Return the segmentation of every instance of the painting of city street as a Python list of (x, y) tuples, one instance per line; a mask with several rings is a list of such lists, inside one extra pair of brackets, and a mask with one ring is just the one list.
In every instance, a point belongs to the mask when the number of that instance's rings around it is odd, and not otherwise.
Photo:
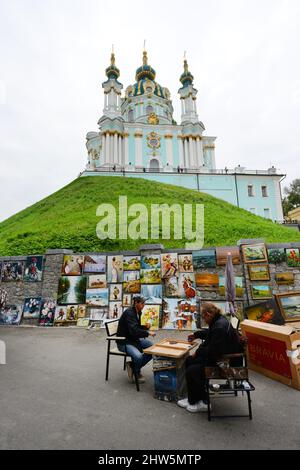
[(86, 276), (62, 276), (59, 280), (58, 295), (57, 302), (59, 305), (70, 304), (84, 304), (86, 295), (86, 286), (87, 280)]
[(180, 299), (164, 298), (162, 308), (162, 329), (181, 330), (195, 330), (197, 327), (197, 305), (195, 299), (188, 300)]

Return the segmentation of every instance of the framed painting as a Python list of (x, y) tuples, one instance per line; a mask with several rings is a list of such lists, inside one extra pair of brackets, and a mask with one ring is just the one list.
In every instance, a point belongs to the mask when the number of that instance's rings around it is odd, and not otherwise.
[(298, 248), (294, 248), (292, 249), (286, 249), (286, 257), (287, 265), (290, 267), (300, 267), (300, 257), (299, 250)]
[(258, 243), (260, 244), (242, 245), (242, 251), (245, 264), (246, 263), (261, 263), (268, 262), (267, 253), (266, 248), (264, 243)]
[(178, 260), (177, 253), (163, 253), (165, 254), (161, 254), (161, 271), (162, 271), (161, 275), (163, 279), (166, 278), (177, 276), (179, 271), (178, 268)]
[[(244, 286), (244, 280), (242, 276), (235, 276), (235, 294), (237, 298), (243, 298), (244, 296), (245, 291)], [(225, 276), (219, 276), (219, 295), (224, 296), (225, 296), (226, 293), (225, 288)]]
[(32, 297), (30, 298), (25, 298), (24, 302), (23, 313), (23, 319), (38, 319), (40, 315), (41, 303), (41, 297)]
[(193, 263), (194, 271), (198, 271), (207, 268), (212, 268), (216, 267), (216, 255), (215, 250), (210, 249), (212, 250), (202, 250), (194, 251), (192, 255), (193, 257)]
[(123, 256), (123, 270), (126, 271), (131, 271), (140, 270), (141, 264), (141, 260), (140, 256), (136, 255), (132, 255), (134, 256)]
[(82, 275), (84, 266), (84, 256), (82, 255), (65, 255), (63, 259), (63, 263), (61, 271), (62, 274), (66, 276), (78, 276)]
[(193, 272), (193, 259), (192, 254), (179, 254), (178, 256), (179, 272), (182, 273)]
[(283, 248), (271, 248), (267, 250), (269, 262), (269, 263), (274, 264), (279, 264), (285, 262), (286, 262), (286, 256), (285, 249)]
[(276, 273), (275, 276), (275, 280), (278, 285), (293, 285), (294, 283), (294, 273), (290, 271), (288, 272), (284, 272)]
[(86, 276), (62, 276), (59, 280), (58, 293), (57, 302), (59, 305), (70, 304), (84, 304), (86, 299), (86, 288), (87, 280)]
[(123, 307), (128, 308), (131, 306), (132, 298), (132, 294), (123, 294), (122, 305)]
[(109, 311), (108, 307), (103, 307), (105, 308), (93, 308), (89, 309), (89, 311), (90, 325), (93, 327), (98, 326), (103, 328), (105, 327), (105, 323), (109, 318)]
[(122, 301), (122, 284), (110, 284), (109, 289), (110, 297), (109, 295), (109, 300), (112, 301)]
[(87, 284), (87, 288), (91, 289), (95, 288), (105, 288), (107, 287), (107, 283), (106, 274), (96, 274), (87, 276), (88, 278)]
[(225, 266), (227, 263), (227, 257), (230, 252), (232, 257), (232, 262), (235, 266), (241, 263), (240, 255), (240, 251), (239, 247), (235, 246), (231, 246), (229, 247), (217, 247), (216, 250), (216, 264), (219, 266)]
[(252, 281), (269, 281), (270, 279), (270, 275), (269, 266), (266, 264), (256, 264), (254, 265), (248, 264), (248, 268), (249, 278)]
[(271, 285), (267, 284), (259, 285), (261, 284), (252, 284), (251, 286), (251, 290), (252, 298), (255, 299), (267, 299), (272, 298), (272, 290)]
[(117, 255), (113, 256), (108, 256), (107, 259), (107, 281), (113, 283), (118, 283), (123, 281), (123, 255)]
[(2, 265), (2, 271), (1, 278), (2, 282), (20, 281), (23, 279), (24, 263), (22, 262), (8, 262), (4, 261)]
[(277, 302), (281, 313), (286, 322), (300, 321), (300, 291), (292, 292), (277, 294), (275, 296)]
[(142, 284), (157, 284), (161, 283), (161, 272), (160, 268), (156, 268), (154, 269), (141, 269), (141, 276), (140, 280)]
[(34, 256), (32, 257), (27, 257), (24, 273), (24, 281), (33, 282), (37, 282), (42, 280), (43, 268), (43, 256)]
[(106, 256), (104, 255), (86, 255), (84, 261), (84, 273), (95, 273), (102, 274), (106, 273)]
[(217, 274), (212, 274), (207, 272), (203, 272), (201, 273), (195, 273), (195, 276), (196, 286), (205, 290), (213, 290), (219, 287), (219, 275)]
[(160, 255), (156, 255), (151, 254), (147, 255), (142, 255), (141, 258), (141, 269), (145, 270), (146, 269), (159, 269), (160, 271), (161, 266), (161, 262)]
[(109, 302), (109, 319), (119, 319), (122, 314), (122, 302), (120, 301)]
[(159, 328), (160, 307), (160, 305), (145, 305), (142, 311), (141, 320), (141, 325), (145, 325), (145, 326), (149, 327), (150, 330), (158, 330)]
[(87, 289), (86, 292), (86, 304), (90, 306), (101, 307), (109, 306), (108, 305), (108, 288), (102, 288), (100, 289)]
[(163, 285), (160, 284), (156, 285), (141, 285), (141, 294), (146, 300), (146, 305), (153, 304), (161, 305), (162, 301), (162, 286)]
[[(218, 308), (220, 309), (220, 314), (224, 316), (231, 322), (232, 318), (229, 312), (229, 304), (225, 301), (221, 301), (209, 300), (205, 299), (200, 305), (201, 326), (207, 326), (203, 319), (201, 315), (201, 307), (202, 303), (206, 302), (210, 303), (214, 305)], [(236, 317), (239, 322), (243, 321), (244, 319), (243, 306), (243, 302), (239, 301), (241, 302), (235, 302), (236, 312)]]
[(189, 299), (191, 298), (195, 298), (196, 296), (195, 281), (195, 274), (193, 273), (180, 273), (178, 283), (178, 288), (180, 297)]
[(76, 326), (79, 327), (88, 327), (89, 325), (89, 312), (85, 305), (79, 305), (77, 309), (77, 321)]
[(277, 304), (274, 298), (270, 300), (251, 305), (245, 307), (245, 315), (247, 319), (267, 323), (277, 324), (280, 325), (284, 324), (284, 320), (280, 312)]
[(39, 321), (39, 326), (50, 327), (48, 326), (53, 326), (54, 319), (56, 306), (56, 302), (53, 298), (49, 300), (45, 300), (42, 302)]
[(188, 331), (197, 329), (197, 321), (198, 311), (197, 304), (195, 299), (186, 299), (188, 300), (169, 298), (163, 298), (162, 315), (162, 329), (179, 330), (186, 330)]
[(140, 283), (141, 285), (140, 278), (140, 271), (124, 271), (124, 273), (123, 292), (127, 294), (135, 294), (140, 293)]

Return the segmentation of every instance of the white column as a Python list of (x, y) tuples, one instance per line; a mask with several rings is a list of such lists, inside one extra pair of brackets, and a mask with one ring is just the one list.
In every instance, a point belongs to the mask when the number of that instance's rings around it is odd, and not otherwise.
[(110, 137), (108, 133), (106, 135), (106, 144), (105, 155), (105, 159), (106, 163), (109, 163), (110, 161)]
[(122, 147), (123, 139), (121, 135), (119, 135), (118, 138), (118, 163), (121, 165), (123, 165), (122, 151)]
[(142, 137), (137, 136), (136, 138), (135, 136), (135, 166), (142, 167)]
[(112, 162), (115, 163), (119, 162), (118, 161), (118, 135), (116, 132), (114, 135), (114, 149), (113, 158)]
[(184, 114), (184, 99), (181, 99), (181, 110), (183, 116)]
[(129, 147), (128, 134), (125, 134), (124, 139), (124, 164), (126, 167), (129, 163)]
[(180, 167), (184, 167), (184, 151), (182, 138), (180, 138), (178, 139), (179, 149), (179, 165)]
[(195, 167), (195, 158), (194, 145), (194, 141), (192, 137), (190, 137), (189, 140), (189, 147), (190, 161), (190, 165), (191, 167)]
[(106, 161), (106, 156), (105, 152), (106, 148), (106, 138), (105, 134), (102, 134), (102, 163), (104, 164)]
[(168, 138), (164, 139), (166, 140), (166, 152), (167, 162), (169, 165), (169, 166), (173, 168), (173, 139), (168, 137)]
[(184, 142), (184, 156), (185, 168), (190, 168), (190, 164), (188, 148), (188, 141), (185, 137)]

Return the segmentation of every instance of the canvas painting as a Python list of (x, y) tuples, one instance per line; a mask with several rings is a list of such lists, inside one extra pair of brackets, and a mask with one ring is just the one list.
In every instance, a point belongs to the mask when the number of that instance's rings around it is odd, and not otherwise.
[(225, 266), (227, 263), (227, 257), (229, 253), (231, 253), (232, 261), (233, 265), (237, 265), (241, 263), (240, 255), (240, 251), (239, 247), (235, 246), (231, 246), (227, 247), (217, 247), (216, 250), (216, 264), (219, 266)]
[(141, 269), (159, 269), (160, 271), (161, 266), (161, 262), (160, 255), (154, 255), (148, 254), (150, 255), (145, 255), (141, 256)]
[(132, 295), (130, 294), (123, 294), (122, 306), (128, 308), (131, 306), (132, 299)]
[(62, 276), (59, 280), (58, 295), (57, 302), (59, 305), (70, 304), (85, 304), (86, 288), (87, 281), (86, 276)]
[(286, 293), (278, 294), (275, 296), (282, 315), (286, 322), (300, 321), (300, 292), (290, 292)]
[(23, 280), (24, 263), (22, 262), (5, 262), (4, 260), (2, 267), (2, 271), (1, 278), (2, 282), (19, 281)]
[(108, 307), (104, 308), (100, 308), (94, 309), (96, 308), (91, 308), (89, 312), (90, 320), (91, 324), (99, 323), (101, 326), (104, 326), (105, 322), (108, 320), (109, 316), (109, 312)]
[(5, 305), (7, 306), (1, 308), (0, 311), (0, 325), (19, 325), (21, 320), (22, 314), (22, 306), (18, 305)]
[(24, 274), (24, 281), (35, 282), (40, 281), (42, 280), (43, 268), (43, 256), (34, 256), (32, 257), (27, 257)]
[(206, 268), (212, 268), (216, 267), (216, 257), (215, 250), (210, 249), (212, 250), (202, 250), (194, 251), (192, 257), (193, 255), (193, 261), (194, 271), (198, 271), (203, 269)]
[(278, 264), (282, 263), (286, 261), (286, 256), (285, 249), (283, 248), (272, 248), (267, 250), (268, 255), (269, 263), (274, 264)]
[(242, 245), (242, 251), (245, 264), (246, 263), (259, 263), (268, 262), (267, 253), (266, 249), (265, 244), (261, 243), (257, 244), (247, 245)]
[(83, 318), (89, 318), (89, 312), (86, 306), (87, 305), (78, 305), (77, 310), (77, 317), (78, 319)]
[(300, 267), (300, 258), (299, 249), (294, 248), (292, 249), (286, 249), (286, 255), (287, 265), (290, 267)]
[(213, 290), (219, 287), (219, 275), (217, 274), (212, 274), (207, 272), (203, 272), (201, 273), (196, 273), (195, 276), (196, 286), (203, 289), (204, 290)]
[(112, 301), (122, 301), (122, 284), (110, 284), (109, 291), (109, 300)]
[(61, 273), (64, 275), (69, 276), (78, 276), (82, 275), (84, 266), (84, 256), (82, 255), (65, 255), (63, 261), (63, 262)]
[(88, 279), (87, 288), (91, 289), (96, 288), (104, 288), (108, 287), (107, 285), (106, 274), (98, 274), (96, 275), (92, 275), (88, 276)]
[(292, 272), (281, 272), (275, 274), (275, 280), (278, 285), (293, 285), (294, 283), (294, 273)]
[(140, 280), (142, 284), (157, 284), (161, 283), (161, 272), (160, 268), (156, 268), (154, 269), (141, 269), (141, 276)]
[(39, 326), (43, 326), (47, 327), (49, 326), (53, 326), (54, 318), (55, 314), (56, 304), (55, 300), (50, 299), (52, 300), (45, 300), (42, 302), (40, 316), (39, 322)]
[[(244, 284), (243, 277), (241, 276), (235, 276), (235, 294), (237, 298), (243, 298), (245, 290), (244, 289)], [(221, 296), (225, 296), (226, 292), (225, 291), (225, 276), (219, 276), (219, 293)]]
[(272, 297), (272, 290), (270, 285), (266, 284), (267, 285), (261, 285), (257, 284), (253, 285), (252, 283), (251, 288), (252, 298), (255, 299), (273, 298)]
[(179, 293), (180, 297), (187, 298), (192, 298), (196, 297), (195, 280), (195, 274), (193, 273), (180, 273), (179, 277), (178, 286)]
[(270, 276), (269, 267), (267, 264), (260, 264), (250, 265), (249, 263), (248, 268), (249, 277), (251, 281), (266, 281), (270, 280)]
[(193, 272), (194, 268), (193, 267), (193, 261), (192, 254), (179, 254), (178, 256), (179, 272), (184, 273)]
[(167, 297), (180, 297), (179, 290), (178, 282), (178, 278), (177, 277), (173, 277), (171, 278), (165, 279), (164, 284), (164, 296)]
[(276, 304), (275, 299), (270, 299), (270, 300), (245, 307), (245, 312), (247, 319), (257, 321), (281, 325), (285, 323), (282, 317)]
[(103, 307), (108, 306), (108, 288), (103, 288), (99, 289), (87, 289), (86, 292), (86, 304), (90, 306)]
[(123, 256), (123, 267), (124, 271), (131, 271), (140, 270), (141, 264), (141, 260), (140, 256), (136, 255), (132, 255), (134, 256)]
[(136, 294), (140, 292), (140, 271), (126, 271), (124, 272), (124, 276), (123, 289), (124, 293), (132, 294)]
[(107, 278), (108, 282), (114, 283), (118, 283), (123, 281), (123, 255), (116, 255), (114, 256), (108, 256), (107, 259)]
[(84, 261), (84, 273), (93, 273), (102, 274), (106, 273), (106, 256), (104, 255), (86, 255)]
[(142, 311), (141, 320), (141, 325), (146, 325), (151, 330), (158, 330), (159, 328), (160, 307), (159, 305), (145, 305)]
[(87, 328), (89, 326), (90, 320), (89, 318), (78, 318), (76, 325), (77, 327), (82, 328)]
[(162, 301), (162, 285), (160, 284), (158, 285), (142, 285), (141, 288), (141, 294), (146, 300), (145, 304), (154, 304), (161, 305)]
[(38, 319), (40, 315), (41, 303), (41, 297), (33, 297), (29, 298), (25, 298), (24, 302), (23, 313), (23, 318), (26, 319)]
[(65, 306), (60, 306), (56, 307), (55, 315), (54, 320), (54, 325), (57, 326), (75, 326), (77, 322), (77, 310), (78, 306), (76, 305), (69, 305)]
[(121, 316), (123, 311), (122, 306), (122, 302), (118, 301), (119, 302), (109, 302), (109, 319), (117, 319)]
[(162, 315), (162, 329), (183, 330), (195, 330), (197, 321), (197, 305), (195, 299), (183, 300), (184, 299), (163, 298)]
[(162, 278), (167, 278), (171, 277), (178, 276), (179, 271), (178, 266), (178, 262), (177, 253), (164, 253), (166, 254), (161, 254), (161, 262)]

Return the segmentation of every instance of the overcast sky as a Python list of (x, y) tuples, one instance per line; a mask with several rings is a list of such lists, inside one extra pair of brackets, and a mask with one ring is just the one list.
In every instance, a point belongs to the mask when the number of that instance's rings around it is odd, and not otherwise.
[(85, 134), (97, 130), (97, 121), (102, 114), (103, 104), (102, 83), (105, 79), (104, 69), (108, 66), (112, 42), (115, 48), (116, 64), (122, 72), (119, 79), (125, 88), (134, 81), (136, 67), (141, 66), (143, 43), (145, 37), (149, 62), (155, 69), (157, 82), (170, 89), (176, 120), (180, 121), (180, 103), (177, 95), (184, 51), (186, 50), (189, 68), (194, 76), (194, 85), (198, 90), (198, 114), (206, 129), (206, 135), (216, 136), (216, 168), (233, 167), (239, 164), (250, 169), (266, 169), (272, 164), (288, 175), (284, 185), (300, 175), (299, 129), (300, 101), (300, 0), (190, 0), (186, 2), (174, 0), (131, 1), (69, 0), (0, 0), (0, 213), (0, 221), (8, 217), (57, 190), (77, 177), (86, 164)]

